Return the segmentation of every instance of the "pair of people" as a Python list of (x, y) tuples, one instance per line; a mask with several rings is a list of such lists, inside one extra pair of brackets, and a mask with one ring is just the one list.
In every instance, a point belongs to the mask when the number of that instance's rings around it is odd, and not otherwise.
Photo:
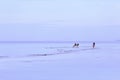
[[(79, 47), (79, 43), (76, 43), (72, 46), (75, 47)], [(92, 47), (95, 48), (95, 44), (96, 44), (94, 41)]]
[(75, 47), (79, 47), (79, 43), (76, 43), (72, 46)]

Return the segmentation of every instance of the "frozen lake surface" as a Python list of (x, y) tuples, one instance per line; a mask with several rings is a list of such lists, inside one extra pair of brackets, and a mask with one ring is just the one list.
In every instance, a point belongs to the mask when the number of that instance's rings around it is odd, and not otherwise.
[[(92, 43), (81, 43), (79, 48), (72, 48), (73, 43), (44, 43), (34, 43), (30, 44), (30, 43), (6, 43), (1, 43), (0, 46), (0, 57), (1, 55), (0, 62), (0, 80), (120, 80), (120, 75), (119, 77), (120, 71), (120, 43), (97, 43), (95, 49), (92, 49), (91, 44)], [(38, 54), (51, 54), (53, 55), (42, 56)]]

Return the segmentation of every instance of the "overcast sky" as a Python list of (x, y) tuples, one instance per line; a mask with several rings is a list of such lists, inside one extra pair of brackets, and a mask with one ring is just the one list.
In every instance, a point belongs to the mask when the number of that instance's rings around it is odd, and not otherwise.
[(0, 3), (0, 41), (50, 41), (78, 41), (87, 41), (114, 40), (118, 40), (120, 39), (119, 34), (120, 36), (120, 0), (1, 0)]

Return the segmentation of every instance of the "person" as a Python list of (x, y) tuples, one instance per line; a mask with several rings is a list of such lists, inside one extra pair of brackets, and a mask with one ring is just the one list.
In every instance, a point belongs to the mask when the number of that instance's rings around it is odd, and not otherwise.
[(93, 42), (93, 48), (95, 48), (95, 42)]
[(73, 46), (73, 48), (76, 47), (77, 44), (75, 43)]
[(79, 47), (79, 43), (75, 45), (77, 46), (78, 47)]

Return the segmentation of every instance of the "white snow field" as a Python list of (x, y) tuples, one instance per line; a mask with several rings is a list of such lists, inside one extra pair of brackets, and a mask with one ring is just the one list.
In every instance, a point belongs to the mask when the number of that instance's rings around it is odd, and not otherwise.
[[(28, 50), (26, 46), (22, 47), (19, 46), (19, 49), (17, 44), (7, 44), (1, 44), (0, 48), (0, 80), (120, 80), (120, 43), (96, 43), (96, 48), (94, 49), (92, 49), (91, 44), (80, 44), (80, 47), (78, 48), (72, 48), (72, 45), (70, 44), (59, 44), (54, 45), (50, 44), (46, 44), (45, 46), (39, 47), (41, 46), (36, 46), (32, 44), (32, 46), (29, 45), (29, 49)], [(39, 55), (42, 54), (42, 52), (47, 55)], [(7, 45), (7, 47), (5, 46), (3, 45)], [(47, 54), (52, 54), (50, 55)]]

